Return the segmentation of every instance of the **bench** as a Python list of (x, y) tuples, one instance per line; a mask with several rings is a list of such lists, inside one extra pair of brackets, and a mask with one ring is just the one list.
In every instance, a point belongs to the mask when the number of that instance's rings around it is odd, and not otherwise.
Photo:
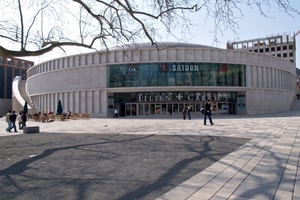
[(40, 126), (33, 126), (31, 127), (23, 127), (23, 133), (29, 134), (32, 133), (39, 133), (40, 132), (39, 127)]

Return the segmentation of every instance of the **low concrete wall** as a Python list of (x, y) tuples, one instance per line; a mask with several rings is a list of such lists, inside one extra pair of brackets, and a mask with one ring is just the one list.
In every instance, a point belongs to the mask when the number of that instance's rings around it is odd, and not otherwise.
[(246, 100), (247, 114), (250, 115), (264, 114), (271, 113), (282, 112), (291, 110), (295, 100), (295, 94), (297, 94), (293, 91), (287, 90), (264, 89), (263, 89), (255, 89), (251, 90), (246, 91)]
[(35, 133), (39, 133), (40, 131), (39, 126), (33, 126), (31, 127), (24, 127), (23, 129), (23, 133), (28, 134)]

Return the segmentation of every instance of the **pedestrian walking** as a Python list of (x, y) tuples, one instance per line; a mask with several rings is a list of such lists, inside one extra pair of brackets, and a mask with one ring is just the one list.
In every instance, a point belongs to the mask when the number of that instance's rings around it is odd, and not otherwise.
[(17, 118), (17, 114), (16, 116), (15, 111), (13, 111), (9, 118), (12, 124), (12, 125), (9, 130), (10, 133), (12, 128), (13, 129), (14, 127), (14, 132), (18, 132), (17, 131), (15, 123)]
[(185, 121), (186, 117), (187, 109), (188, 108), (184, 107), (182, 112), (183, 114), (183, 118)]
[(204, 125), (206, 125), (206, 119), (208, 116), (211, 125), (213, 125), (216, 123), (213, 123), (211, 116), (211, 101), (209, 98), (207, 102), (205, 105), (204, 120)]
[(118, 118), (118, 112), (117, 108), (115, 108), (114, 113), (114, 117), (112, 118)]
[(172, 115), (172, 108), (170, 106), (169, 108), (168, 111), (169, 109), (169, 114)]
[(23, 111), (21, 116), (22, 122), (22, 130), (25, 126), (26, 128), (27, 116), (25, 112), (24, 112)]
[(21, 118), (22, 114), (22, 111), (20, 111), (17, 117), (18, 124), (19, 130), (22, 130), (23, 126), (22, 117)]
[(190, 111), (191, 113), (191, 108), (189, 107), (187, 107), (187, 114), (189, 118), (189, 120), (191, 120), (191, 116)]
[(8, 125), (6, 129), (7, 132), (9, 132), (10, 127), (11, 129), (12, 124), (10, 120), (11, 111), (10, 109), (6, 115), (6, 121)]

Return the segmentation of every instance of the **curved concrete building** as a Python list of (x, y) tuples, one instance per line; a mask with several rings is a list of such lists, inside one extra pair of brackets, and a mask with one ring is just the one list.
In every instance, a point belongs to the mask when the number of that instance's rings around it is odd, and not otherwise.
[(40, 109), (46, 112), (56, 111), (57, 101), (61, 100), (64, 111), (70, 111), (74, 113), (89, 113), (93, 117), (112, 117), (114, 108), (118, 108), (120, 116), (140, 116), (180, 115), (183, 107), (190, 106), (194, 115), (200, 115), (200, 109), (205, 103), (207, 99), (212, 99), (213, 114), (249, 115), (277, 112), (290, 110), (295, 99), (295, 89), (296, 79), (295, 64), (287, 60), (270, 55), (231, 49), (222, 49), (194, 44), (170, 43), (160, 43), (157, 47), (146, 44), (139, 44), (135, 46), (111, 48), (110, 52), (81, 54), (50, 60), (31, 67), (27, 72), (27, 83), (26, 88), (31, 100), (37, 104)]

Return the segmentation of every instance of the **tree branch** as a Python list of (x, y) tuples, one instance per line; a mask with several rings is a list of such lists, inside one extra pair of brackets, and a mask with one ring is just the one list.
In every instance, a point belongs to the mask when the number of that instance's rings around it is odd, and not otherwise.
[(0, 47), (0, 55), (5, 56), (10, 56), (12, 55), (16, 57), (35, 56), (39, 56), (51, 51), (55, 48), (57, 47), (68, 46), (73, 46), (82, 47), (90, 49), (95, 49), (89, 45), (77, 43), (75, 42), (50, 42), (46, 45), (51, 45), (45, 48), (33, 51), (28, 51), (24, 49), (21, 51), (17, 51), (9, 50), (1, 46)]

